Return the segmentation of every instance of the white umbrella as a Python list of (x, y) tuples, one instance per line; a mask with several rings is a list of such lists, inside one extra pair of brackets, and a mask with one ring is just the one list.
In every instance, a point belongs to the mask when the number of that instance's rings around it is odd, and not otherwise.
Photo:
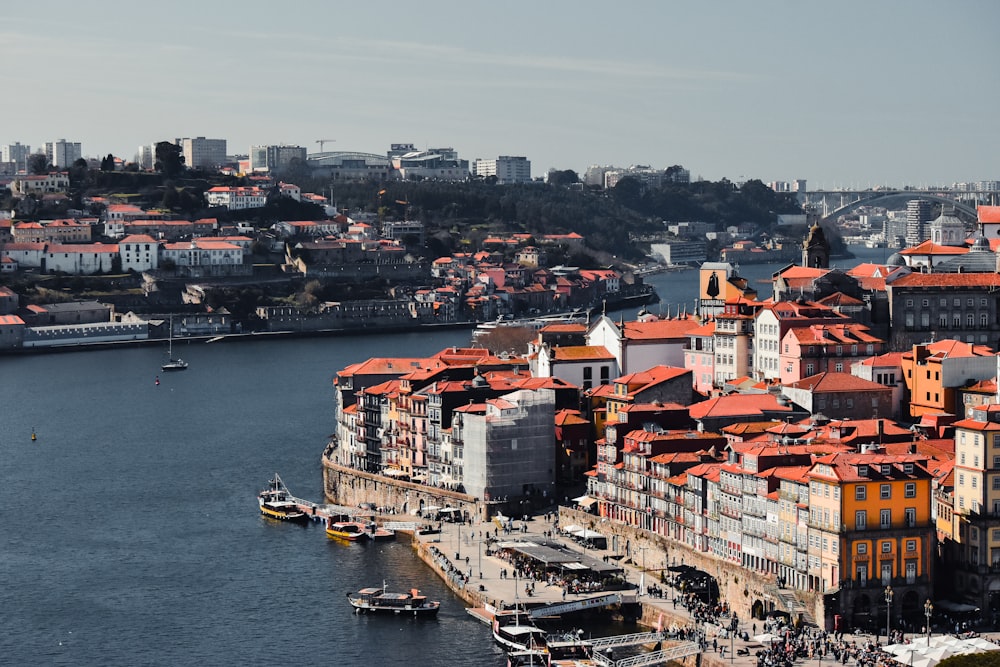
[(779, 637), (770, 633), (765, 633), (758, 635), (754, 635), (753, 640), (759, 643), (764, 644), (770, 643)]
[(891, 644), (883, 648), (883, 650), (894, 655), (898, 655), (907, 651), (913, 651), (913, 645), (901, 644)]
[(909, 664), (909, 667), (934, 667), (938, 661), (926, 656), (922, 656), (918, 657), (915, 656)]
[[(905, 665), (911, 664), (915, 658), (921, 655), (920, 652), (910, 647), (904, 647), (902, 648), (898, 648), (894, 651), (890, 651), (894, 656), (894, 660), (899, 663)], [(884, 650), (889, 650), (889, 646)]]
[(955, 654), (954, 648), (939, 646), (924, 652), (924, 656), (935, 660), (936, 661), (941, 661)]
[(980, 637), (970, 640), (971, 645), (982, 651), (991, 651), (1000, 650), (1000, 646)]

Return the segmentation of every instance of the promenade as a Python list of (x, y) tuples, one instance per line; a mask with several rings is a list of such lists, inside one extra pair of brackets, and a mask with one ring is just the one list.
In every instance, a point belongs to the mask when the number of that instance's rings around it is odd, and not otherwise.
[[(446, 522), (432, 525), (439, 533), (415, 535), (422, 545), (436, 555), (435, 562), (454, 588), (467, 590), (466, 599), (478, 597), (492, 604), (538, 606), (591, 598), (603, 595), (600, 591), (580, 593), (565, 592), (563, 587), (514, 577), (512, 563), (494, 554), (496, 543), (491, 546), (487, 536), (493, 536), (498, 527), (494, 524), (462, 524)], [(623, 571), (625, 579), (637, 588), (622, 593), (636, 595), (643, 608), (643, 618), (651, 628), (661, 622), (663, 631), (677, 630), (687, 632), (687, 639), (701, 638), (704, 643), (703, 664), (721, 666), (758, 667), (757, 652), (769, 648), (752, 638), (765, 632), (762, 620), (740, 619), (737, 635), (747, 634), (751, 640), (733, 637), (717, 624), (697, 619), (680, 601), (681, 593), (660, 582), (659, 572), (644, 572), (632, 562), (622, 559), (616, 563)], [(496, 539), (501, 543), (550, 541), (581, 555), (602, 560), (608, 552), (589, 549), (562, 535), (554, 523), (543, 516), (536, 516), (527, 521), (515, 520), (509, 535), (500, 530)], [(797, 660), (799, 664), (833, 665), (838, 664), (859, 664), (854, 658), (845, 663), (828, 655)], [(861, 649), (874, 639), (870, 636), (844, 635), (843, 642)], [(656, 586), (663, 591), (662, 597), (653, 597), (637, 589), (641, 580), (644, 587)], [(719, 620), (728, 625), (728, 615)], [(570, 614), (566, 623), (572, 625)], [(534, 588), (529, 596), (527, 587)]]

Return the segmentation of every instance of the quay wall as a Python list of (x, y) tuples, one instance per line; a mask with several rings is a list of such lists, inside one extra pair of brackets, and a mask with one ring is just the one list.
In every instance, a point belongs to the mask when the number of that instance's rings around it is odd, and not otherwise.
[(471, 517), (477, 516), (481, 506), (474, 498), (469, 495), (419, 484), (390, 479), (381, 475), (368, 473), (339, 465), (323, 457), (324, 496), (328, 502), (350, 507), (368, 503), (391, 510), (396, 513), (409, 516), (412, 511), (425, 507), (451, 507), (461, 509)]

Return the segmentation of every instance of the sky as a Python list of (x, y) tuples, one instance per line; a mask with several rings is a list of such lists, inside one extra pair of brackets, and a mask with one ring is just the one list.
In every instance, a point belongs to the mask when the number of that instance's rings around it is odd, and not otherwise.
[(81, 142), (84, 156), (116, 155), (131, 161), (139, 145), (180, 137), (225, 138), (229, 154), (247, 153), (250, 145), (281, 143), (326, 149), (384, 154), (391, 143), (412, 143), (418, 148), (453, 147), (463, 159), (526, 156), (536, 177), (552, 168), (582, 173), (591, 165), (686, 166), (693, 178), (776, 181), (807, 179), (809, 189), (950, 185), (957, 182), (1000, 180), (1000, 3), (993, 0), (683, 1), (661, 0), (609, 2), (548, 0), (377, 2), (172, 1), (168, 2), (51, 0), (5, 4), (0, 12), (0, 89), (5, 92), (0, 119), (0, 144), (19, 142), (36, 148), (57, 139)]

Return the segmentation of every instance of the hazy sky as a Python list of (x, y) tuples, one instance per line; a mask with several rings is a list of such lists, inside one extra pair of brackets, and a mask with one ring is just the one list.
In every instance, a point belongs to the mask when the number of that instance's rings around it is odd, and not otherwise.
[(928, 184), (1000, 179), (1000, 3), (995, 0), (731, 1), (564, 2), (559, 0), (322, 2), (48, 1), (5, 3), (0, 10), (0, 89), (4, 90), (0, 143), (26, 142), (34, 148), (58, 138), (82, 142), (84, 155), (134, 157), (137, 145), (189, 135), (228, 139), (229, 154), (246, 153), (252, 143), (290, 143), (318, 151), (317, 139), (336, 139), (326, 148), (384, 154), (390, 143), (413, 143), (419, 147), (454, 147), (464, 159), (526, 155), (536, 177), (553, 168), (583, 171), (591, 164), (686, 166), (694, 177), (775, 180), (808, 179), (810, 187)]

